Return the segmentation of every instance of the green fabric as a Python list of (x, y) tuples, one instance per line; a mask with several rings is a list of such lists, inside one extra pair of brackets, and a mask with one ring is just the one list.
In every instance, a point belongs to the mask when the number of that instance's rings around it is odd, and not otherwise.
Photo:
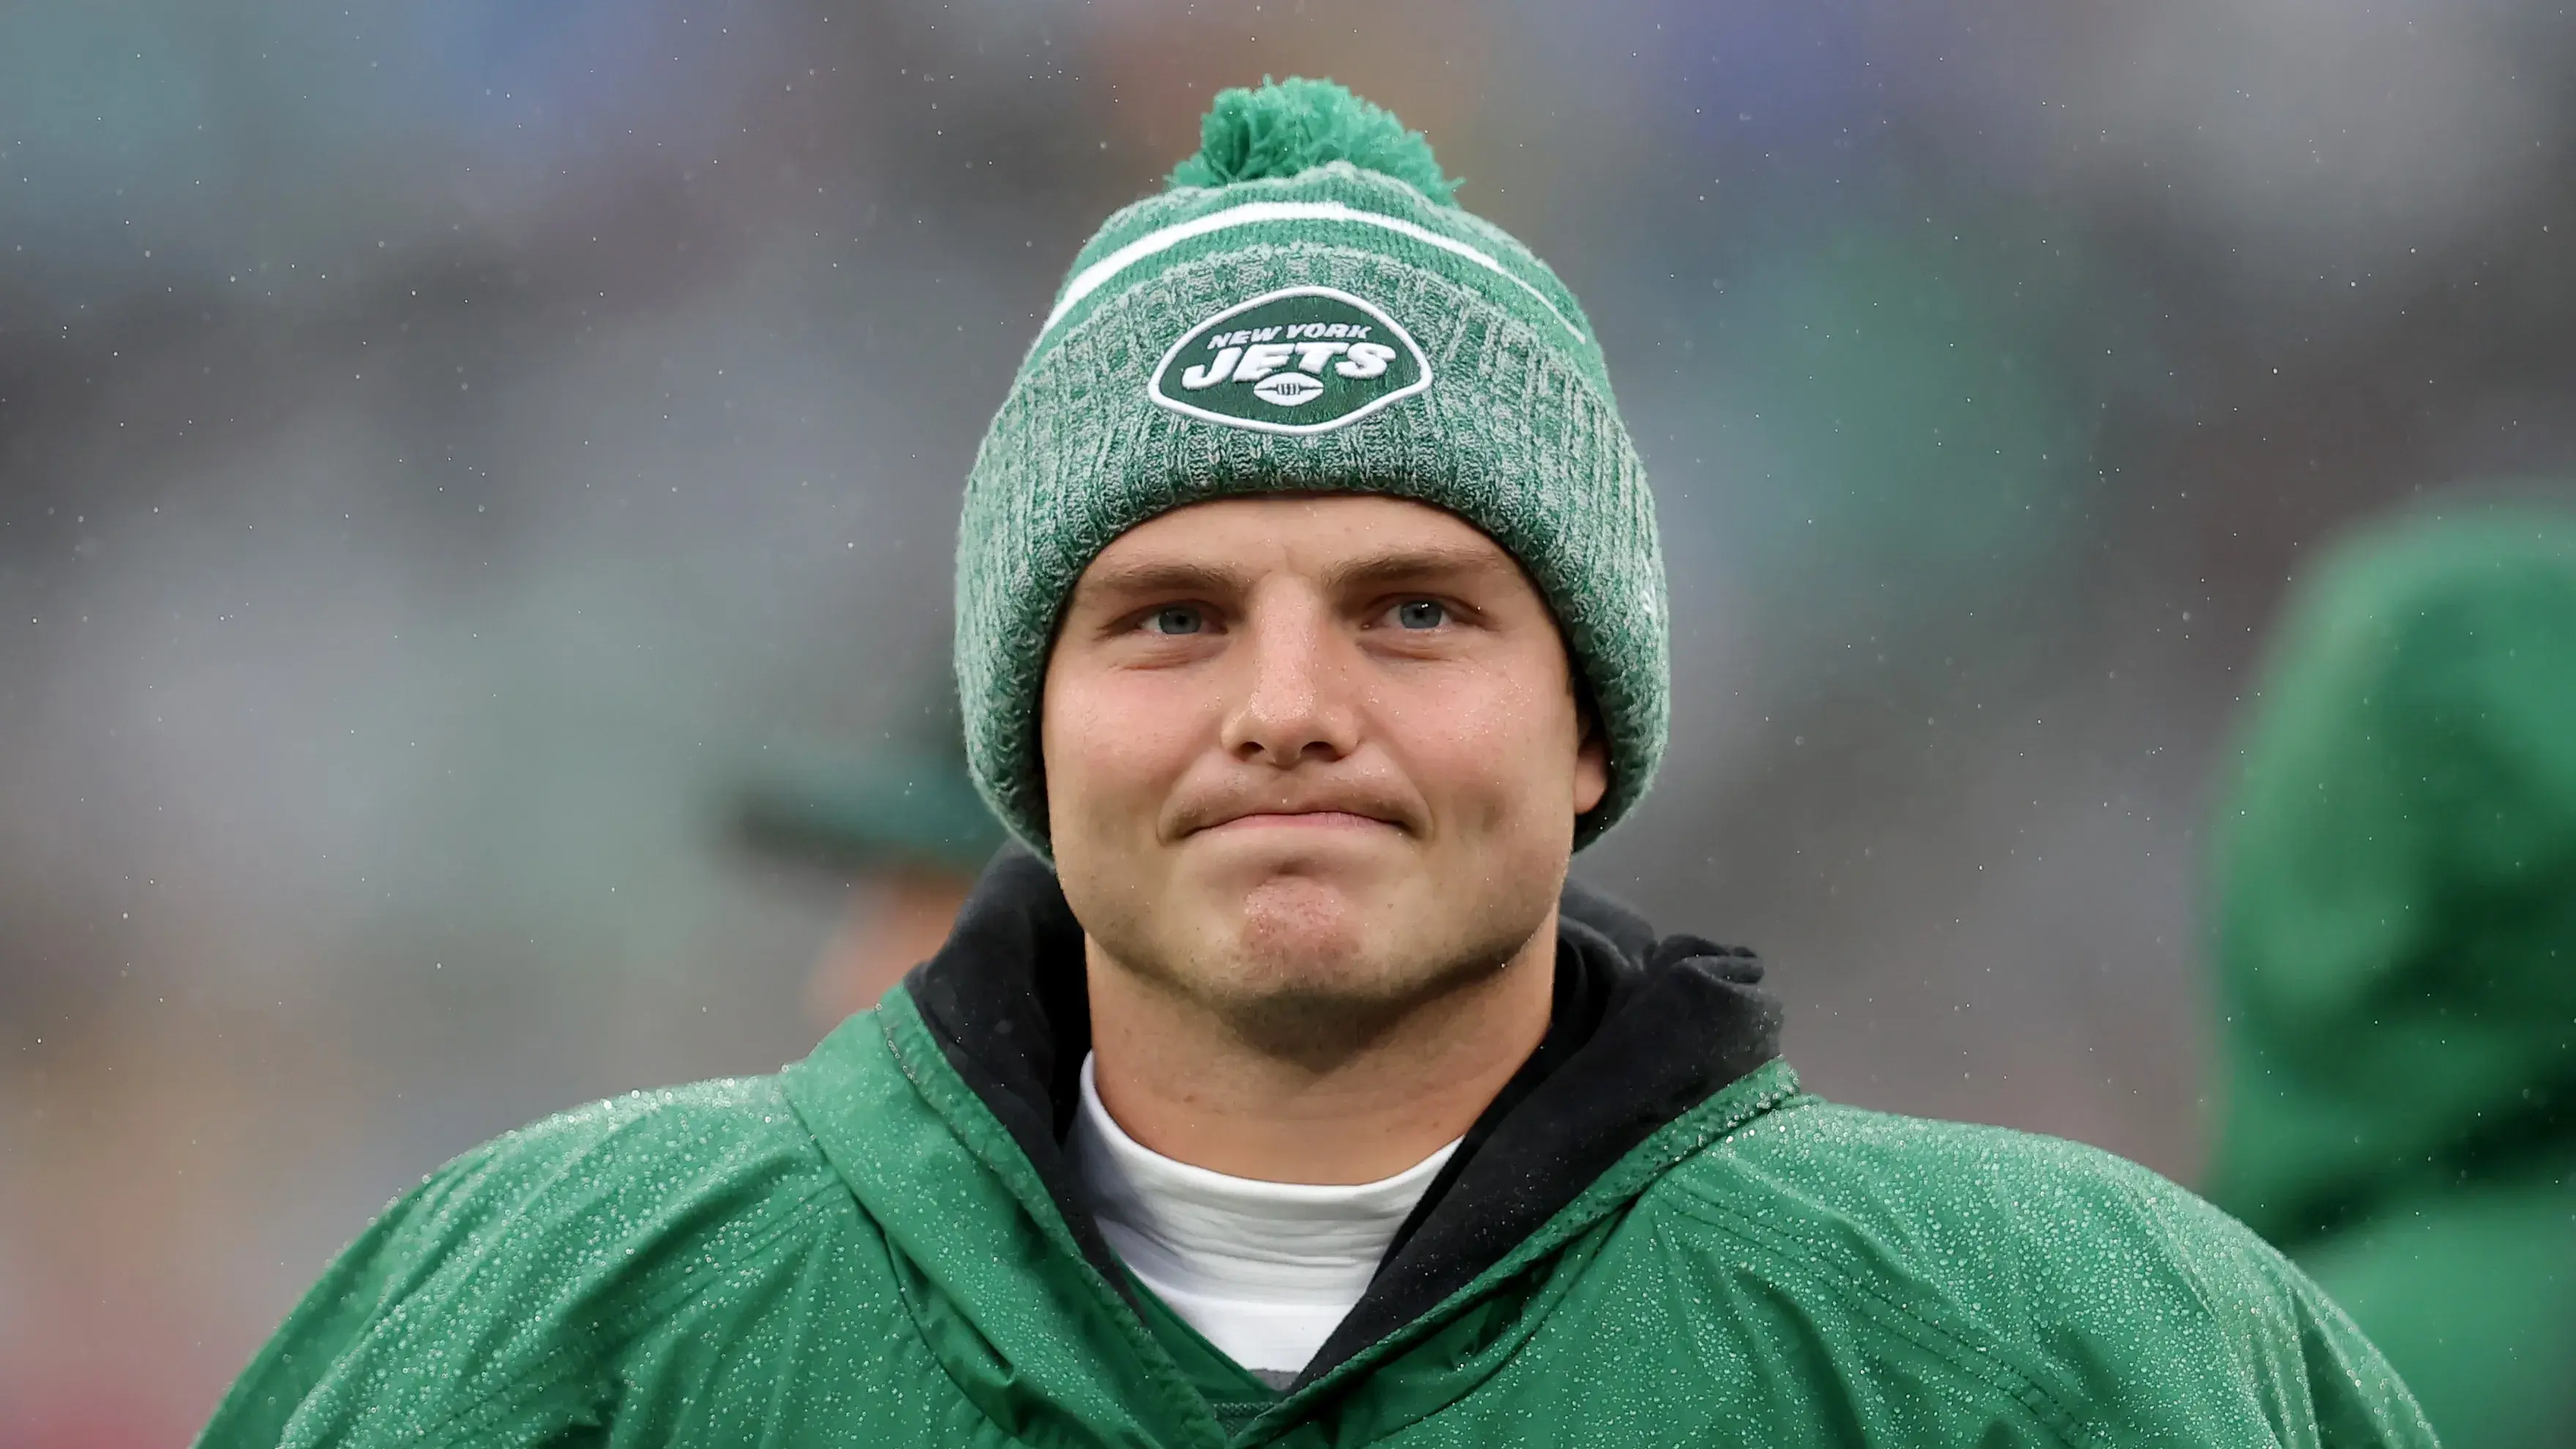
[(2389, 1203), (2350, 1230), (2304, 1245), (2298, 1258), (2322, 1288), (2362, 1327), (2415, 1393), (2427, 1417), (2451, 1449), (2576, 1444), (2576, 1397), (2568, 1378), (2576, 1357), (2576, 1196), (2564, 1159), (2538, 1168), (2520, 1182), (2486, 1181), (2469, 1192), (2427, 1192)]
[(2245, 735), (2218, 851), (2216, 946), (2228, 1082), (2212, 1188), (2216, 1200), (2305, 1262), (2387, 1351), (2453, 1449), (2576, 1441), (2576, 1145), (2576, 514), (2523, 505), (2409, 519), (2353, 540), (2296, 594), (2267, 666), (2261, 705)]
[(1059, 1446), (1639, 1446), (2430, 1446), (2411, 1403), (2366, 1343), (2305, 1279), (2233, 1222), (2146, 1171), (2070, 1143), (1844, 1109), (1802, 1094), (1785, 1064), (1764, 1067), (1668, 1123), (1478, 1278), (1426, 1315), (1229, 1432), (1197, 1375), (1084, 1258), (1025, 1156), (950, 1066), (901, 990), (779, 1076), (641, 1094), (567, 1114), (466, 1155), (397, 1203), (334, 1266), (240, 1381), (199, 1442), (206, 1449), (288, 1446)]
[(1333, 82), (1295, 78), (1276, 83), (1265, 76), (1261, 88), (1220, 91), (1202, 123), (1202, 150), (1177, 166), (1169, 179), (1170, 187), (1209, 188), (1273, 176), (1293, 175), (1333, 160), (1347, 160), (1363, 169), (1402, 180), (1436, 202), (1453, 205), (1458, 181), (1444, 175), (1422, 133), (1407, 130), (1390, 112), (1358, 98)]
[[(1438, 172), (1420, 138), (1328, 83), (1294, 81), (1219, 98), (1197, 163), (1184, 163), (1182, 185), (1117, 212), (1082, 251), (982, 444), (968, 481), (958, 543), (956, 665), (971, 765), (997, 815), (1042, 855), (1048, 843), (1036, 713), (1053, 632), (1069, 589), (1100, 550), (1135, 524), (1192, 501), (1266, 492), (1366, 492), (1414, 499), (1458, 513), (1516, 556), (1552, 607), (1611, 746), (1612, 781), (1604, 802), (1578, 820), (1577, 843), (1589, 843), (1643, 796), (1665, 742), (1668, 706), (1667, 602), (1653, 504), (1642, 466), (1619, 418), (1598, 343), (1575, 298), (1546, 266), (1501, 230), (1400, 178)], [(1227, 360), (1225, 313), (1281, 303), (1280, 338), (1248, 340)], [(1250, 347), (1285, 349), (1303, 325), (1316, 348), (1260, 363)], [(1219, 365), (1256, 376), (1187, 386), (1181, 374)], [(1383, 371), (1370, 372), (1362, 345), (1386, 347)]]
[(1145, 1326), (1194, 1389), (1208, 1403), (1226, 1434), (1234, 1435), (1280, 1400), (1283, 1394), (1229, 1358), (1130, 1273), (1126, 1285)]

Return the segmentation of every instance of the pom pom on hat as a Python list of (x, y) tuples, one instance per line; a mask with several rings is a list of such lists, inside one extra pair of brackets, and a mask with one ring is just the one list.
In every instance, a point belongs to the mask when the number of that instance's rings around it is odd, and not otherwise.
[(1203, 121), (1200, 152), (1179, 165), (1168, 180), (1170, 188), (1205, 188), (1258, 179), (1294, 177), (1336, 160), (1402, 181), (1441, 205), (1453, 205), (1457, 180), (1444, 177), (1425, 136), (1406, 129), (1398, 118), (1333, 81), (1293, 77), (1275, 82), (1266, 77), (1258, 89), (1235, 88), (1218, 93)]

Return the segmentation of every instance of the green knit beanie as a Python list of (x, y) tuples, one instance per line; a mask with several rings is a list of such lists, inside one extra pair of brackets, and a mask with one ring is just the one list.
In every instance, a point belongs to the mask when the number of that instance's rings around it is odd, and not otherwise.
[(1079, 254), (983, 442), (968, 481), (957, 553), (956, 664), (971, 770), (996, 814), (1042, 855), (1049, 847), (1038, 716), (1045, 664), (1068, 592), (1098, 553), (1127, 529), (1186, 503), (1256, 493), (1374, 493), (1436, 504), (1475, 525), (1517, 558), (1551, 605), (1611, 748), (1610, 790), (1577, 824), (1578, 847), (1616, 822), (1645, 792), (1664, 745), (1668, 713), (1667, 603), (1652, 500), (1641, 465), (1617, 413), (1600, 348), (1576, 300), (1545, 265), (1500, 229), (1458, 208), (1423, 136), (1332, 82), (1296, 79), (1221, 93), (1204, 122), (1202, 150), (1174, 171), (1167, 191), (1118, 211)]

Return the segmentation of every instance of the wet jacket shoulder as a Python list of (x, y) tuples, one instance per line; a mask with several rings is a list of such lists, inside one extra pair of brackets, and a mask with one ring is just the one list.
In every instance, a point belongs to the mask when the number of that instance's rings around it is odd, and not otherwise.
[(1801, 1363), (1807, 1383), (1832, 1387), (1814, 1406), (1820, 1431), (1840, 1394), (1883, 1423), (1939, 1422), (1980, 1435), (2011, 1429), (2013, 1442), (2080, 1444), (2247, 1444), (2430, 1443), (2405, 1392), (2356, 1329), (2293, 1267), (2233, 1220), (2156, 1174), (2088, 1146), (2013, 1131), (1874, 1113), (1800, 1096), (1683, 1163), (1640, 1206), (1673, 1216), (1658, 1270), (1714, 1324), (1751, 1326), (1709, 1365)]
[[(200, 1439), (202, 1446), (517, 1443), (635, 1414), (658, 1386), (720, 1379), (746, 1338), (776, 1337), (765, 1310), (818, 1279), (855, 1271), (868, 1228), (770, 1076), (639, 1093), (583, 1107), (501, 1137), (451, 1162), (395, 1203), (333, 1264), (235, 1386)], [(830, 1314), (793, 1325), (804, 1335), (831, 1331)]]

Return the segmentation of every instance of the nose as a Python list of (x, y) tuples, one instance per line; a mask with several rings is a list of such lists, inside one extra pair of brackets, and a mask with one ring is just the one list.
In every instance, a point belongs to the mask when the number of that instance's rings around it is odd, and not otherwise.
[(1220, 743), (1239, 760), (1290, 770), (1302, 761), (1342, 759), (1357, 747), (1358, 719), (1350, 661), (1329, 607), (1321, 599), (1275, 588), (1257, 595), (1244, 625), (1242, 692), (1225, 721)]

